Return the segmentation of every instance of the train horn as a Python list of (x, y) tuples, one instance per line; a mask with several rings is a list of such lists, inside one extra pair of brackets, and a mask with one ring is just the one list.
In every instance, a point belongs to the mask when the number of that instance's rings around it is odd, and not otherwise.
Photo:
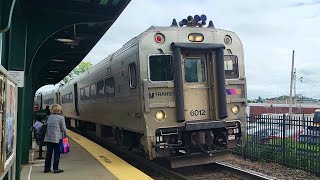
[(194, 18), (194, 19), (195, 24), (199, 24), (198, 23), (201, 19), (199, 15), (195, 15)]
[(194, 18), (193, 17), (189, 15), (187, 18), (188, 23), (193, 23)]

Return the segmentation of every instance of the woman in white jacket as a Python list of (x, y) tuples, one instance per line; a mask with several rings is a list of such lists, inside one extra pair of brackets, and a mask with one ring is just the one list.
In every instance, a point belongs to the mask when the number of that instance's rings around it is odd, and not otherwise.
[(59, 141), (63, 136), (66, 130), (65, 119), (65, 117), (61, 115), (62, 111), (60, 105), (56, 104), (52, 106), (52, 111), (50, 116), (48, 117), (47, 122), (47, 131), (45, 135), (44, 142), (46, 142), (47, 146), (47, 152), (45, 162), (44, 173), (51, 172), (51, 163), (52, 155), (54, 152), (54, 156), (53, 167), (54, 173), (61, 173), (64, 171), (60, 169), (59, 168), (60, 153), (59, 146)]

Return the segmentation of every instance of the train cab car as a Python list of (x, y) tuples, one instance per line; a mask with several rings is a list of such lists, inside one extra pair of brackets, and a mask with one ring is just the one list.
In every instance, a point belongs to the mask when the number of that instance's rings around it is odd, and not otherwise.
[(188, 166), (209, 163), (224, 159), (230, 154), (230, 150), (241, 144), (245, 131), (246, 81), (244, 67), (243, 48), (239, 37), (233, 32), (215, 28), (211, 20), (205, 28), (206, 16), (189, 16), (178, 23), (174, 19), (170, 27), (151, 27), (141, 34), (129, 41), (120, 49), (57, 91), (53, 92), (50, 98), (55, 98), (58, 92), (60, 96), (63, 112), (74, 129), (84, 126), (80, 124), (90, 123), (94, 124), (97, 132), (110, 132), (119, 144), (142, 149), (150, 160), (158, 158), (170, 158), (172, 167)]
[[(144, 117), (146, 125), (146, 133), (150, 143), (148, 151), (151, 159), (158, 156), (172, 156), (172, 166), (177, 167), (215, 161), (224, 157), (229, 150), (234, 148), (240, 143), (241, 137), (241, 125), (244, 126), (246, 99), (246, 84), (244, 72), (243, 53), (241, 41), (234, 32), (216, 29), (212, 27), (196, 27), (190, 16), (185, 27), (157, 28), (151, 29), (140, 38), (140, 65), (141, 81), (143, 81)], [(193, 160), (188, 162), (188, 158)]]

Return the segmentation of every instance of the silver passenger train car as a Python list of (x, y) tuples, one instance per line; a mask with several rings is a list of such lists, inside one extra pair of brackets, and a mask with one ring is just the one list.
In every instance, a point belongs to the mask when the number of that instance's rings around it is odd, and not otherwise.
[(62, 104), (63, 114), (73, 128), (81, 128), (92, 123), (97, 133), (100, 137), (114, 136), (118, 143), (131, 148), (141, 148), (150, 160), (162, 157), (170, 157), (172, 167), (178, 167), (209, 163), (226, 158), (230, 154), (230, 150), (242, 143), (245, 127), (246, 84), (242, 43), (236, 34), (230, 31), (215, 28), (211, 20), (207, 27), (203, 27), (207, 17), (190, 16), (177, 24), (175, 19), (170, 27), (151, 27), (138, 36), (132, 39), (117, 51), (81, 75), (58, 90), (43, 94), (42, 100), (53, 98)]

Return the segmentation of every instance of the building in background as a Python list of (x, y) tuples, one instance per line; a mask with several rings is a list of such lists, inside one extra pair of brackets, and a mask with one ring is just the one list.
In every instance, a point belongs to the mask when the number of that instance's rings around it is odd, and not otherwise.
[[(270, 113), (275, 114), (285, 114), (289, 112), (289, 104), (263, 103), (248, 103), (247, 110), (247, 114), (255, 116), (258, 115)], [(302, 103), (292, 104), (292, 113), (295, 114), (313, 114), (316, 109), (320, 109), (320, 104)]]

